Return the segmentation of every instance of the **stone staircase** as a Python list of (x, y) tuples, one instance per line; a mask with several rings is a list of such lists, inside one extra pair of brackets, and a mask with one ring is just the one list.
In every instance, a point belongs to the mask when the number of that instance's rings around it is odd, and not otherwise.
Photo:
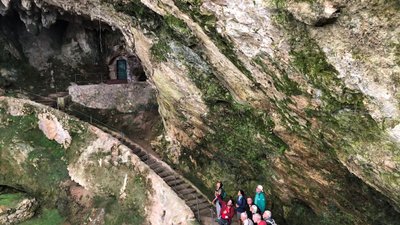
[(145, 163), (167, 183), (175, 192), (181, 199), (183, 199), (193, 212), (196, 218), (200, 223), (204, 225), (208, 225), (217, 224), (215, 221), (216, 215), (214, 207), (206, 196), (189, 181), (179, 174), (174, 170), (167, 164), (161, 160), (151, 153), (150, 153), (140, 146), (124, 136), (120, 133), (118, 133), (105, 127), (96, 126), (116, 138), (125, 145)]
[[(215, 208), (207, 197), (189, 181), (175, 171), (167, 164), (158, 158), (155, 154), (148, 151), (123, 135), (122, 133), (117, 132), (95, 122), (91, 121), (92, 124), (107, 133), (118, 139), (121, 143), (125, 145), (145, 163), (169, 185), (181, 199), (183, 199), (193, 212), (196, 218), (201, 223), (199, 224), (208, 225), (217, 224), (215, 221), (216, 215)], [(37, 95), (28, 96), (32, 101), (55, 108), (57, 108), (57, 98), (68, 96), (68, 92), (60, 92), (58, 93), (51, 94), (46, 97)]]

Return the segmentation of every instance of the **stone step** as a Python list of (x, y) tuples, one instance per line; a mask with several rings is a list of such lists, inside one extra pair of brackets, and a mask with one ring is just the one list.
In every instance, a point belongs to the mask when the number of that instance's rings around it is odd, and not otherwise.
[(135, 154), (140, 158), (144, 156), (148, 154), (146, 152), (141, 150), (142, 151), (140, 151), (137, 153)]
[(161, 164), (160, 162), (159, 166), (153, 169), (155, 173), (156, 172), (158, 174), (166, 170), (166, 168), (164, 168)]
[(191, 188), (189, 188), (182, 190), (178, 191), (180, 194), (187, 195), (195, 193), (197, 194), (197, 191), (195, 189)]
[(174, 174), (174, 172), (167, 170), (165, 171), (164, 171), (158, 174), (161, 178), (163, 178)]
[(197, 204), (198, 201), (199, 204), (203, 203), (207, 203), (211, 206), (205, 198), (201, 198), (197, 200), (195, 199), (189, 200), (191, 201), (186, 201), (186, 204), (189, 205)]
[(175, 186), (172, 186), (173, 189), (177, 191), (178, 191), (189, 188), (192, 186), (184, 182), (183, 183)]
[[(216, 211), (215, 207), (211, 207), (209, 208), (204, 208), (200, 210), (199, 211), (200, 216), (203, 217), (211, 217), (212, 214), (215, 219), (216, 217)], [(195, 212), (195, 213), (197, 217), (197, 212)]]
[(135, 147), (137, 148), (131, 148), (132, 152), (135, 154), (140, 153), (138, 152), (142, 151), (141, 148)]
[(150, 166), (158, 162), (158, 160), (154, 158), (149, 158), (143, 162), (147, 163), (146, 164)]
[[(174, 171), (164, 165), (154, 157), (148, 153), (143, 149), (139, 147), (133, 142), (117, 133), (112, 131), (106, 132), (111, 134), (125, 145), (131, 149), (132, 153), (136, 154), (140, 159), (144, 162), (173, 189), (178, 196), (184, 200), (194, 213), (197, 219), (203, 221), (211, 221), (210, 217), (213, 207), (203, 195), (199, 193), (188, 183), (183, 179)], [(201, 222), (201, 224), (207, 225), (212, 223), (205, 222)]]
[(151, 165), (150, 167), (153, 171), (158, 168), (162, 168), (162, 164), (159, 162), (156, 163)]
[(185, 193), (178, 193), (180, 194), (184, 197), (181, 197), (186, 201), (197, 200), (195, 199), (205, 198), (202, 195), (196, 192), (192, 193), (194, 192), (190, 193), (183, 194)]
[(170, 175), (172, 176), (165, 177), (164, 180), (169, 186), (173, 185), (173, 182), (176, 181), (178, 176), (174, 175)]
[(172, 187), (183, 184), (184, 183), (185, 183), (182, 179), (178, 178), (175, 176), (174, 175), (174, 180), (168, 181), (167, 182), (168, 185)]
[(141, 155), (140, 159), (145, 162), (145, 161), (149, 159), (151, 157), (147, 154), (146, 154), (142, 156)]
[(197, 212), (197, 207), (199, 210), (199, 211), (207, 208), (208, 210), (211, 206), (207, 201), (206, 203), (202, 203), (189, 205), (189, 206), (192, 210)]

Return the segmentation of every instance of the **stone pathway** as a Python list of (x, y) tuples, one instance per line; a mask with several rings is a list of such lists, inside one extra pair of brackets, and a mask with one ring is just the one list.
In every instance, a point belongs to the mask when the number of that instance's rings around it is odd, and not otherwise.
[(179, 174), (174, 170), (167, 164), (159, 159), (148, 151), (132, 141), (121, 134), (104, 127), (98, 127), (107, 133), (118, 139), (122, 143), (125, 145), (145, 163), (167, 183), (175, 192), (181, 199), (183, 199), (193, 212), (196, 218), (201, 224), (205, 225), (209, 225), (218, 224), (214, 221), (216, 215), (214, 207), (208, 198), (189, 181)]
[[(204, 225), (211, 225), (218, 224), (215, 220), (216, 217), (215, 208), (207, 197), (189, 181), (179, 174), (168, 165), (157, 157), (154, 152), (148, 151), (123, 135), (93, 122), (93, 125), (101, 129), (107, 133), (118, 139), (121, 143), (125, 145), (145, 163), (169, 185), (181, 199), (183, 199), (193, 212), (197, 220)], [(34, 101), (51, 107), (56, 107), (57, 101), (57, 97), (65, 97), (65, 92), (52, 94), (47, 97), (43, 97), (39, 96), (31, 99)]]

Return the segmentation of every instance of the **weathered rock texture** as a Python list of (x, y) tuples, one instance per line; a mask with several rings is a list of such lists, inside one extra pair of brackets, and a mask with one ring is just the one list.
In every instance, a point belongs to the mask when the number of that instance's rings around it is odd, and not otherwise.
[(126, 113), (135, 111), (140, 107), (145, 107), (148, 105), (156, 104), (155, 95), (155, 89), (147, 83), (138, 82), (136, 83), (106, 85), (108, 84), (92, 85), (76, 85), (70, 86), (68, 90), (73, 102), (78, 103), (87, 107), (97, 109), (115, 109), (120, 112), (124, 112)]
[(38, 206), (38, 202), (33, 198), (25, 198), (20, 200), (15, 207), (6, 207), (0, 206), (0, 223), (8, 225), (9, 224), (17, 224), (22, 222), (33, 217)]
[[(400, 219), (400, 174), (398, 78), (399, 74), (399, 1), (317, 0), (313, 1), (275, 0), (268, 1), (256, 0), (168, 0), (152, 1), (88, 0), (84, 2), (53, 0), (34, 2), (41, 11), (49, 7), (98, 20), (121, 31), (127, 45), (138, 55), (151, 82), (157, 90), (160, 113), (163, 118), (165, 134), (156, 145), (163, 157), (204, 190), (212, 190), (215, 180), (223, 179), (229, 192), (241, 188), (252, 192), (256, 184), (263, 183), (273, 203), (273, 210), (282, 224), (397, 224)], [(2, 8), (8, 8), (7, 0)]]
[(62, 126), (56, 118), (50, 114), (40, 114), (39, 116), (38, 114), (39, 122), (39, 129), (43, 131), (43, 132), (49, 140), (54, 140), (58, 143), (62, 145), (63, 145), (64, 148), (68, 148), (71, 143), (71, 137), (68, 131), (64, 130)]
[[(10, 98), (0, 97), (0, 127), (1, 131), (0, 140), (0, 183), (7, 186), (21, 188), (30, 194), (38, 197), (45, 208), (62, 207), (65, 211), (59, 214), (66, 216), (65, 220), (75, 224), (82, 224), (94, 220), (100, 220), (99, 224), (192, 224), (195, 219), (190, 209), (163, 180), (126, 147), (113, 137), (94, 127), (71, 118), (64, 114), (29, 101)], [(50, 138), (44, 127), (42, 119), (46, 117), (46, 122), (57, 121), (59, 131), (68, 132), (71, 136), (70, 144), (62, 147)]]

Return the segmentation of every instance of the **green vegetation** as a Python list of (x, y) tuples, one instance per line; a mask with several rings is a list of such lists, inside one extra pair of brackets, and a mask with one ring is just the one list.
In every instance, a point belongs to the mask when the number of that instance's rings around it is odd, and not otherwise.
[(8, 193), (6, 194), (0, 194), (0, 206), (4, 206), (8, 208), (12, 208), (16, 207), (19, 202), (24, 199), (25, 195), (21, 193)]
[[(0, 156), (4, 161), (0, 166), (1, 176), (0, 183), (11, 182), (12, 186), (17, 185), (22, 185), (30, 188), (36, 192), (35, 195), (40, 195), (51, 202), (58, 194), (58, 186), (60, 182), (68, 178), (68, 173), (66, 163), (64, 158), (65, 154), (65, 150), (57, 143), (46, 138), (42, 131), (38, 127), (38, 120), (35, 114), (23, 116), (12, 116), (6, 113), (1, 108), (0, 113)], [(29, 174), (22, 172), (17, 165), (13, 164), (14, 160), (13, 157), (20, 158), (23, 169), (30, 172)], [(10, 155), (9, 148), (17, 148), (21, 148), (15, 151), (16, 156)], [(19, 152), (25, 152), (26, 159), (22, 158)], [(9, 163), (7, 159), (12, 159)]]
[(59, 213), (58, 210), (54, 209), (45, 209), (37, 216), (36, 216), (33, 218), (24, 222), (20, 223), (20, 225), (60, 225), (64, 224), (65, 220)]
[(216, 28), (216, 24), (217, 18), (212, 14), (205, 14), (203, 10), (200, 9), (202, 2), (201, 0), (192, 1), (182, 0), (175, 0), (174, 2), (179, 9), (184, 12), (188, 15), (203, 28), (203, 30), (225, 56), (244, 74), (251, 80), (254, 81), (251, 73), (240, 60), (239, 60), (232, 42), (228, 38), (224, 37), (218, 32)]
[(114, 197), (96, 197), (94, 203), (96, 208), (105, 208), (105, 224), (110, 225), (114, 225), (127, 224), (131, 225), (142, 224), (144, 220), (144, 211), (140, 209), (145, 207), (144, 203), (135, 206), (129, 205), (130, 203), (128, 201), (120, 202)]
[[(275, 71), (277, 66), (273, 65), (275, 70), (270, 69), (270, 64), (266, 65), (267, 59), (260, 57), (254, 62), (261, 67), (265, 73), (273, 77), (277, 89), (285, 93), (289, 97), (282, 100), (270, 99), (276, 110), (280, 115), (282, 124), (295, 136), (302, 140), (321, 160), (320, 164), (326, 169), (339, 174), (343, 168), (334, 166), (338, 159), (338, 155), (346, 155), (364, 154), (366, 148), (382, 145), (386, 149), (385, 142), (382, 138), (382, 130), (369, 114), (364, 105), (364, 97), (361, 93), (348, 89), (338, 77), (338, 73), (333, 66), (328, 63), (325, 55), (318, 45), (309, 35), (305, 25), (296, 21), (289, 13), (282, 9), (275, 15), (275, 24), (286, 32), (288, 41), (291, 47), (292, 67), (286, 70), (301, 75), (310, 87), (314, 88), (313, 92), (307, 92), (294, 83), (288, 83), (285, 78), (277, 80), (269, 71)], [(294, 219), (289, 224), (349, 224), (360, 223), (348, 214), (362, 214), (370, 221), (386, 221), (382, 223), (391, 223), (388, 217), (393, 210), (382, 202), (378, 203), (376, 192), (350, 174), (336, 175), (332, 172), (330, 179), (335, 181), (335, 189), (346, 190), (341, 192), (341, 196), (328, 203), (329, 209), (324, 213), (314, 214), (313, 210), (304, 205), (303, 206), (292, 203), (290, 211), (285, 217)], [(305, 111), (305, 115), (292, 111), (290, 105), (296, 103), (289, 96), (299, 95), (319, 101), (321, 105), (316, 107), (310, 106)], [(378, 208), (385, 208), (386, 215), (373, 215), (369, 213)], [(318, 123), (311, 126), (310, 119), (317, 119)], [(374, 196), (367, 200), (360, 200), (361, 196)], [(285, 1), (277, 1), (276, 5), (282, 7)], [(286, 71), (279, 70), (282, 75)], [(358, 202), (363, 202), (362, 207)], [(337, 208), (339, 204), (341, 208)]]
[(171, 49), (166, 40), (160, 40), (152, 46), (151, 51), (152, 54), (154, 58), (158, 61), (166, 61), (168, 57), (168, 55), (171, 51)]
[[(145, 218), (146, 214), (144, 209), (147, 204), (149, 192), (149, 183), (146, 178), (146, 175), (138, 172), (130, 165), (124, 165), (122, 162), (118, 167), (105, 165), (101, 167), (93, 166), (85, 166), (85, 172), (94, 183), (101, 184), (101, 193), (94, 197), (94, 207), (99, 208), (105, 208), (105, 224), (115, 225), (124, 224), (129, 224), (133, 225), (138, 224), (142, 224)], [(98, 162), (99, 158), (105, 158), (108, 154), (100, 152), (91, 154), (89, 157), (92, 162)], [(126, 198), (122, 200), (120, 198), (120, 189), (123, 185), (125, 175), (127, 175), (126, 191)]]
[[(48, 140), (38, 128), (37, 109), (28, 105), (24, 107), (26, 115), (22, 116), (11, 116), (6, 112), (7, 104), (0, 101), (0, 158), (2, 162), (0, 166), (0, 183), (9, 186), (22, 188), (28, 193), (38, 199), (42, 207), (47, 208), (36, 217), (22, 224), (25, 225), (48, 224), (63, 224), (67, 217), (71, 223), (81, 223), (86, 218), (69, 218), (82, 208), (75, 202), (71, 201), (64, 189), (60, 186), (62, 182), (68, 179), (67, 162), (75, 162), (81, 155), (87, 145), (94, 137), (88, 130), (85, 124), (70, 118), (57, 118), (68, 124), (69, 133), (73, 139), (70, 147), (66, 150), (56, 142)], [(105, 219), (107, 224), (139, 224), (143, 223), (145, 216), (144, 206), (150, 193), (149, 184), (144, 174), (133, 169), (131, 165), (125, 165), (121, 163), (118, 167), (106, 165), (102, 167), (94, 166), (85, 166), (85, 173), (96, 183), (101, 184), (101, 192), (104, 194), (95, 201), (97, 207), (106, 207)], [(127, 197), (123, 200), (119, 200), (120, 188), (124, 182), (124, 174), (128, 174), (126, 188)], [(87, 158), (97, 164), (99, 158), (103, 158), (111, 154), (100, 151)], [(16, 196), (6, 196), (0, 195), (0, 204), (13, 204)], [(80, 212), (79, 216), (85, 217), (88, 213)], [(52, 209), (56, 204), (59, 211)]]
[[(298, 95), (304, 94), (304, 93), (299, 86), (300, 85), (291, 79), (290, 79), (288, 74), (284, 69), (280, 68), (279, 64), (274, 61), (275, 60), (270, 57), (264, 56), (257, 56), (254, 60), (254, 61), (261, 69), (265, 74), (269, 75), (273, 79), (275, 88), (279, 91), (280, 91), (286, 94), (287, 96)], [(271, 62), (276, 70), (278, 70), (281, 75), (282, 73), (282, 77), (280, 78), (270, 69), (268, 65), (266, 65), (265, 61)], [(264, 57), (268, 57), (265, 60)]]
[[(161, 61), (165, 61), (168, 54), (171, 50), (168, 46), (171, 41), (179, 42), (186, 46), (190, 47), (201, 53), (201, 48), (196, 48), (200, 44), (187, 26), (185, 22), (169, 14), (163, 17), (159, 15), (140, 2), (136, 1), (130, 1), (128, 2), (120, 0), (117, 1), (105, 0), (101, 2), (110, 4), (118, 11), (126, 14), (132, 16), (132, 19), (137, 25), (145, 30), (153, 32), (159, 40), (156, 44), (153, 45), (151, 51), (156, 60)], [(242, 62), (238, 58), (234, 49), (232, 42), (218, 33), (216, 29), (216, 19), (214, 15), (209, 14), (205, 14), (200, 10), (201, 0), (190, 1), (178, 0), (175, 3), (179, 9), (191, 16), (193, 20), (201, 25), (208, 36), (211, 37), (214, 42), (225, 56), (243, 73), (250, 79), (254, 80), (251, 75)]]
[(354, 218), (350, 215), (346, 215), (341, 213), (336, 207), (332, 206), (330, 210), (330, 214), (325, 214), (321, 216), (316, 215), (313, 210), (306, 205), (299, 201), (293, 201), (293, 205), (287, 214), (286, 218), (288, 219), (287, 223), (292, 225), (315, 224), (334, 225), (338, 224), (351, 225), (355, 224)]
[(153, 57), (158, 61), (166, 61), (171, 50), (168, 44), (172, 41), (182, 42), (186, 46), (193, 46), (197, 42), (191, 31), (183, 21), (169, 14), (163, 17), (150, 9), (142, 3), (138, 1), (130, 1), (128, 2), (120, 0), (115, 1), (107, 0), (103, 0), (103, 3), (111, 4), (117, 11), (122, 12), (132, 17), (132, 21), (143, 30), (148, 32), (149, 35), (155, 34), (159, 40), (152, 46), (151, 50)]
[[(189, 76), (202, 93), (202, 97), (210, 110), (210, 112), (206, 119), (206, 125), (214, 131), (207, 134), (198, 145), (196, 149), (185, 149), (180, 159), (179, 169), (184, 172), (186, 177), (196, 184), (200, 189), (206, 193), (210, 193), (214, 184), (209, 182), (225, 177), (224, 182), (228, 183), (235, 180), (241, 183), (232, 183), (229, 187), (228, 192), (239, 187), (252, 190), (256, 182), (266, 181), (270, 178), (265, 176), (258, 171), (265, 171), (269, 170), (269, 160), (276, 155), (282, 154), (288, 146), (278, 137), (272, 131), (274, 124), (265, 111), (260, 110), (256, 110), (248, 106), (237, 104), (227, 89), (222, 86), (210, 68), (210, 66), (193, 52), (183, 46), (175, 47), (175, 52), (178, 56), (174, 59), (179, 61), (187, 67)], [(247, 162), (252, 162), (252, 166), (247, 166)], [(181, 120), (186, 121), (184, 115)], [(224, 170), (229, 167), (229, 171)], [(191, 161), (195, 158), (195, 162)]]

